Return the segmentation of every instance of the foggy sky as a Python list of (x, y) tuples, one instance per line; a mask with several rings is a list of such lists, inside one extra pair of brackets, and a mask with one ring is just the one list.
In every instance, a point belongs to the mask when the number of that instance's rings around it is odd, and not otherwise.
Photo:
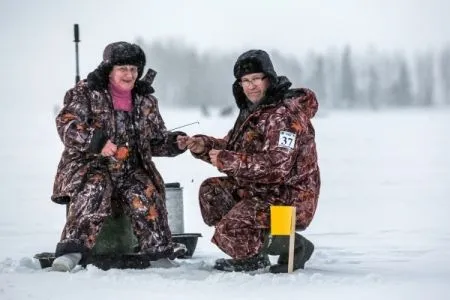
[(0, 29), (1, 49), (0, 64), (8, 69), (0, 75), (1, 87), (19, 93), (18, 81), (27, 81), (28, 91), (45, 92), (53, 102), (74, 82), (74, 61), (73, 24), (78, 22), (81, 32), (80, 55), (80, 69), (82, 77), (98, 65), (103, 48), (107, 43), (119, 40), (134, 41), (138, 36), (148, 41), (160, 38), (176, 38), (202, 50), (243, 51), (249, 48), (277, 49), (288, 54), (299, 55), (311, 50), (323, 51), (331, 46), (340, 47), (349, 44), (359, 51), (364, 51), (372, 45), (378, 49), (411, 51), (440, 47), (450, 41), (450, 3), (445, 0), (430, 0), (426, 1), (412, 0), (353, 0), (317, 0), (313, 1), (287, 0), (246, 0), (214, 0), (144, 0), (140, 1), (88, 0), (45, 1), (25, 0), (0, 0)]

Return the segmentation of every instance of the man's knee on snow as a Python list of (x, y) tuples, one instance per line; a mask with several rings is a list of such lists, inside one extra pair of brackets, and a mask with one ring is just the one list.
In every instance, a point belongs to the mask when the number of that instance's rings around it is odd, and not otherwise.
[(213, 187), (211, 186), (217, 185), (217, 179), (213, 177), (212, 178), (208, 178), (202, 182), (199, 188), (199, 194), (200, 198), (205, 194), (209, 192), (209, 190)]

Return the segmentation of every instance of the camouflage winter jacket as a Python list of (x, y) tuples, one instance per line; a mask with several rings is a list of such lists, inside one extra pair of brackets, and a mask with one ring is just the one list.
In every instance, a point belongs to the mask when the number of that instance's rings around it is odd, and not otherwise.
[(212, 149), (223, 149), (218, 156), (218, 169), (236, 180), (238, 185), (246, 192), (248, 197), (256, 198), (274, 205), (295, 205), (297, 210), (297, 229), (304, 229), (309, 225), (316, 211), (320, 188), (320, 175), (317, 158), (315, 138), (315, 132), (310, 120), (317, 112), (318, 104), (314, 93), (308, 89), (289, 89), (290, 83), (286, 77), (282, 76), (276, 78), (273, 95), (265, 98), (254, 110), (245, 98), (239, 92), (235, 83), (235, 96), (240, 112), (233, 129), (222, 139), (218, 139), (203, 135), (196, 135), (203, 138), (206, 146), (204, 152), (194, 156), (210, 163), (208, 152)]
[[(111, 97), (106, 86), (92, 72), (87, 79), (80, 82), (66, 93), (64, 100), (64, 106), (56, 118), (57, 131), (64, 145), (64, 150), (58, 166), (54, 184), (52, 200), (57, 203), (67, 203), (74, 194), (81, 188), (86, 175), (92, 168), (101, 168), (106, 160), (99, 155), (106, 141), (115, 135), (115, 120)], [(145, 169), (159, 191), (164, 197), (164, 183), (152, 160), (152, 156), (174, 156), (184, 152), (179, 150), (176, 143), (176, 136), (185, 134), (181, 132), (168, 132), (158, 109), (157, 99), (152, 95), (154, 90), (151, 85), (155, 72), (150, 69), (146, 76), (146, 81), (142, 80), (138, 81), (133, 91), (133, 108), (132, 115), (138, 155), (144, 169)]]

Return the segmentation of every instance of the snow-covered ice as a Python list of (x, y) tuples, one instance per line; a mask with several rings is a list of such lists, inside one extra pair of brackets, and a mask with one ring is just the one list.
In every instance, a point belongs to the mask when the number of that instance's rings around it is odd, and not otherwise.
[[(115, 270), (103, 271), (92, 266), (85, 269), (77, 268), (73, 273), (57, 273), (40, 269), (38, 262), (32, 258), (35, 253), (54, 250), (65, 219), (64, 207), (54, 204), (50, 200), (53, 178), (62, 148), (55, 129), (53, 112), (48, 106), (23, 111), (12, 107), (0, 112), (1, 167), (0, 180), (0, 299), (135, 299), (281, 299), (287, 296), (296, 299), (449, 299), (450, 265), (450, 186), (450, 109), (438, 108), (432, 110), (332, 111), (323, 117), (314, 119), (322, 178), (322, 189), (315, 220), (304, 234), (315, 243), (316, 249), (306, 269), (292, 274), (275, 275), (261, 272), (255, 274), (227, 273), (211, 270), (212, 262), (223, 255), (210, 241), (213, 230), (203, 224), (197, 199), (198, 187), (205, 178), (221, 174), (217, 170), (186, 153), (176, 158), (157, 158), (156, 163), (167, 182), (180, 182), (183, 188), (185, 232), (202, 233), (194, 257), (188, 260), (177, 260), (180, 266), (172, 269), (152, 268), (144, 270)], [(221, 118), (216, 115), (204, 119), (197, 110), (178, 110), (162, 107), (161, 112), (168, 128), (199, 120), (200, 124), (184, 128), (188, 134), (203, 133), (223, 136), (232, 125), (234, 117)]]

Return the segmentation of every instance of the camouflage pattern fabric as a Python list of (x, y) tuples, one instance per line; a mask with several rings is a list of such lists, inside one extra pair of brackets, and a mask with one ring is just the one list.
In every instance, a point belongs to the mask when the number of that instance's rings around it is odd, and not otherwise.
[[(209, 178), (200, 186), (199, 197), (202, 216), (206, 224), (216, 227), (212, 240), (218, 247), (234, 259), (242, 259), (252, 257), (260, 252), (264, 243), (264, 237), (270, 228), (270, 205), (294, 205), (297, 210), (297, 229), (302, 230), (308, 227), (316, 211), (320, 187), (320, 174), (317, 159), (315, 132), (310, 120), (316, 113), (318, 104), (314, 93), (308, 89), (290, 89), (267, 99), (255, 108), (241, 106), (241, 110), (234, 127), (223, 140), (203, 135), (196, 135), (203, 139), (206, 146), (204, 152), (194, 156), (210, 163), (208, 152), (212, 149), (223, 149), (218, 156), (219, 171), (225, 173), (228, 177)], [(286, 79), (280, 78), (279, 83)]]
[[(72, 252), (80, 252), (85, 253), (91, 249), (106, 217), (112, 213), (114, 207), (119, 207), (131, 217), (134, 232), (138, 238), (142, 253), (171, 253), (173, 247), (170, 230), (168, 226), (165, 198), (164, 182), (152, 160), (152, 156), (174, 156), (184, 152), (178, 149), (175, 138), (183, 132), (168, 132), (158, 109), (156, 98), (149, 93), (133, 92), (133, 112), (114, 111), (111, 97), (107, 89), (93, 84), (88, 79), (80, 82), (72, 89), (67, 92), (64, 101), (64, 106), (56, 118), (57, 131), (65, 147), (57, 171), (55, 179), (52, 200), (57, 203), (70, 203), (67, 221), (62, 233), (61, 240), (56, 249), (56, 256)], [(119, 147), (115, 157), (103, 157), (99, 154), (107, 138)]]

